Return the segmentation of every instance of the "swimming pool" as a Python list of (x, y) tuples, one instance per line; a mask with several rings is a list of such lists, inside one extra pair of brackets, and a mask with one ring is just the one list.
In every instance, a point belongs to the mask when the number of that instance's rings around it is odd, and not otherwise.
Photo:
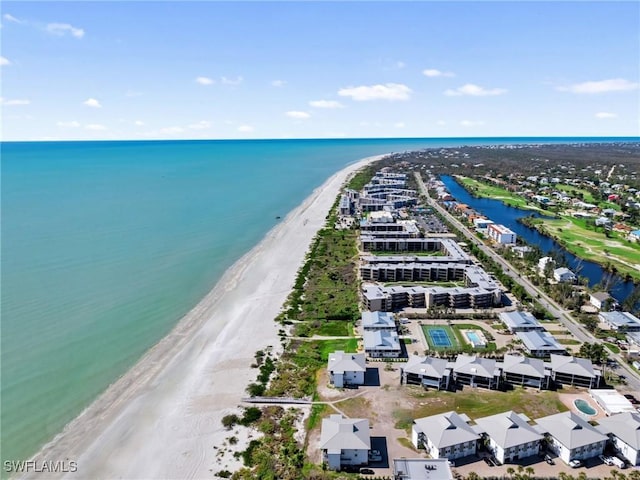
[(486, 347), (486, 342), (483, 337), (485, 336), (483, 335), (479, 335), (477, 331), (471, 330), (472, 331), (467, 331), (466, 330), (465, 335), (474, 348), (482, 348)]
[(586, 401), (582, 399), (575, 399), (574, 402), (575, 407), (582, 413), (589, 416), (597, 415), (597, 411)]

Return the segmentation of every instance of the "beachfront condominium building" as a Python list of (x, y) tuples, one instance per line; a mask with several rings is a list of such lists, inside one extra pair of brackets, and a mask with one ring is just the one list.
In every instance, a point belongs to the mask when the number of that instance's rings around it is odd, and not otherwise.
[(519, 355), (506, 354), (502, 363), (503, 377), (504, 381), (512, 385), (518, 385), (538, 388), (539, 389), (548, 389), (551, 375), (551, 371), (541, 359), (527, 357)]
[(468, 385), (472, 387), (478, 387), (492, 389), (498, 389), (501, 383), (502, 371), (500, 366), (494, 359), (483, 358), (472, 355), (461, 354), (456, 357), (456, 361), (453, 365), (453, 377), (454, 381), (461, 385)]
[(338, 414), (334, 414), (322, 420), (320, 444), (324, 463), (326, 463), (329, 469), (338, 471), (347, 466), (360, 466), (368, 464), (368, 458), (371, 445), (369, 423), (368, 419), (354, 419), (344, 418)]
[(516, 332), (516, 336), (520, 341), (528, 354), (537, 357), (548, 357), (552, 354), (563, 355), (567, 350), (550, 334), (548, 332), (535, 330), (536, 331), (530, 331)]
[(585, 460), (596, 457), (603, 453), (608, 437), (574, 412), (564, 412), (544, 417), (536, 420), (536, 430), (547, 437), (547, 448), (556, 454), (567, 464), (573, 460)]
[(515, 244), (517, 235), (511, 230), (504, 225), (496, 224), (491, 224), (487, 226), (487, 234), (490, 239), (497, 243), (502, 245)]
[(596, 428), (602, 433), (608, 436), (615, 449), (630, 462), (631, 465), (640, 465), (640, 415), (636, 412), (627, 412), (618, 414), (598, 420), (599, 425)]
[(494, 415), (477, 419), (473, 430), (485, 437), (488, 450), (493, 453), (496, 459), (502, 464), (524, 459), (539, 454), (543, 437), (534, 427), (529, 424), (529, 417), (510, 411)]
[(593, 368), (592, 362), (586, 359), (569, 356), (551, 354), (550, 359), (550, 364), (553, 381), (559, 384), (570, 385), (591, 388), (596, 388), (600, 385), (601, 372)]
[(364, 385), (366, 369), (366, 361), (365, 354), (361, 353), (346, 353), (343, 351), (336, 351), (328, 355), (328, 371), (330, 384), (338, 388), (342, 388), (349, 385)]
[(439, 390), (448, 390), (451, 383), (451, 376), (452, 370), (447, 360), (433, 357), (423, 357), (412, 354), (403, 368), (401, 368), (401, 382), (405, 384), (416, 385), (420, 385), (425, 388), (433, 388)]
[(545, 329), (531, 313), (523, 311), (513, 311), (511, 312), (503, 312), (499, 313), (499, 318), (502, 323), (504, 323), (507, 328), (511, 333), (538, 330), (540, 331)]
[(414, 420), (412, 427), (412, 442), (415, 448), (419, 449), (424, 448), (431, 457), (436, 459), (441, 458), (453, 459), (465, 457), (476, 453), (480, 435), (469, 425), (470, 419), (466, 415), (450, 411), (450, 412)]

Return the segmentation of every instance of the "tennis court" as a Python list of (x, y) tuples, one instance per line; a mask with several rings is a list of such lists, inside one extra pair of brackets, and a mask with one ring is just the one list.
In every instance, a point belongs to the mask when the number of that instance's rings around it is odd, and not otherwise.
[(442, 348), (451, 347), (452, 343), (447, 333), (444, 329), (437, 329), (431, 328), (428, 332), (430, 338), (434, 346), (438, 348)]

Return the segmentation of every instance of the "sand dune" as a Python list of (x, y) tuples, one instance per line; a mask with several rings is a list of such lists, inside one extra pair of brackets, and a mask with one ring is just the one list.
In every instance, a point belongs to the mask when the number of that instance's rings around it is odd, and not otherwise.
[[(215, 446), (220, 446), (231, 434), (221, 426), (221, 418), (237, 407), (248, 383), (254, 380), (257, 373), (250, 365), (257, 350), (279, 345), (278, 327), (273, 320), (289, 293), (313, 236), (323, 224), (328, 211), (345, 180), (357, 169), (383, 156), (364, 159), (347, 167), (331, 177), (278, 225), (253, 249), (229, 269), (214, 289), (180, 321), (171, 333), (155, 346), (126, 374), (111, 386), (60, 434), (34, 457), (37, 462), (63, 460), (77, 461), (77, 472), (65, 474), (69, 478), (118, 478), (131, 479), (170, 478), (183, 479), (210, 478), (224, 467), (217, 462)], [(240, 464), (226, 461), (227, 469), (232, 470)], [(43, 478), (43, 474), (29, 474), (25, 478)], [(240, 438), (240, 449), (247, 438)]]

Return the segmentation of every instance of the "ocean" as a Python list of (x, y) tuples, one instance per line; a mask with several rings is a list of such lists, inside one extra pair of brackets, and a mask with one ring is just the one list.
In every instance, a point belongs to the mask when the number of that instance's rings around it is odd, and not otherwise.
[(612, 138), (457, 138), (433, 139), (76, 142), (2, 142), (1, 333), (1, 461), (27, 459), (55, 435), (155, 344), (212, 288), (228, 267), (256, 244), (283, 217), (332, 174), (351, 162), (370, 155), (423, 148), (489, 144), (626, 141)]

